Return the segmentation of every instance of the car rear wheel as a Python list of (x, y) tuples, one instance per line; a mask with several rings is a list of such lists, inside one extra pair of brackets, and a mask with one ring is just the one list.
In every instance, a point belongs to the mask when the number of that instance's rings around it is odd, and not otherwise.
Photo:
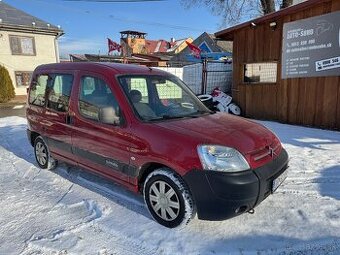
[(149, 174), (144, 184), (144, 199), (150, 213), (155, 220), (162, 225), (169, 228), (173, 228), (188, 224), (191, 219), (194, 218), (196, 212), (193, 200), (189, 190), (183, 180), (176, 174), (168, 168), (160, 168)]
[(40, 168), (45, 169), (51, 170), (55, 168), (57, 165), (57, 161), (51, 157), (48, 147), (44, 140), (41, 136), (39, 136), (35, 139), (34, 144), (34, 146), (35, 158)]

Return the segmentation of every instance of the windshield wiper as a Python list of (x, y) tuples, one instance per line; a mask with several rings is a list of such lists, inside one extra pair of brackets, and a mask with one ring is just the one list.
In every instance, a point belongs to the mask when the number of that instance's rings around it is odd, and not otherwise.
[(163, 120), (174, 119), (178, 119), (183, 118), (190, 117), (192, 116), (182, 115), (176, 116), (166, 115), (162, 115), (162, 116), (155, 118), (150, 119), (147, 121), (152, 121)]
[(212, 111), (198, 110), (195, 112), (191, 113), (187, 115), (184, 116), (191, 117), (200, 117), (202, 115), (207, 114), (211, 114), (215, 113)]
[(170, 116), (172, 115), (168, 115), (164, 114), (166, 115), (162, 115), (161, 119), (173, 119), (184, 118), (188, 116), (182, 115), (176, 115)]
[(204, 114), (212, 114), (216, 112), (210, 111), (198, 110), (194, 112), (186, 115), (169, 115), (165, 114), (159, 117), (150, 119), (148, 121), (166, 120), (171, 119), (191, 118), (197, 118)]

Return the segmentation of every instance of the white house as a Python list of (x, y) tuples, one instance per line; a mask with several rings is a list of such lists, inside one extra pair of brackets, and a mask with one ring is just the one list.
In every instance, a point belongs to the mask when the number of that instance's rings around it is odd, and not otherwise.
[(36, 17), (30, 15), (5, 3), (4, 1), (0, 0), (0, 65), (7, 67), (15, 87), (15, 91), (17, 95), (22, 95), (26, 94), (26, 88), (29, 83), (33, 71), (39, 64), (54, 63), (59, 62), (58, 44), (57, 39), (64, 33), (59, 27), (55, 26)]

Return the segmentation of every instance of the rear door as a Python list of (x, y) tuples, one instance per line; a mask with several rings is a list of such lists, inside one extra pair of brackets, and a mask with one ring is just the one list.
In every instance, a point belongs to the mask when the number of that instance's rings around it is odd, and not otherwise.
[(73, 161), (71, 136), (72, 132), (71, 119), (69, 113), (70, 97), (73, 85), (74, 77), (74, 73), (70, 72), (65, 73), (48, 73), (49, 79), (46, 95), (46, 108), (43, 120), (42, 121), (44, 131), (44, 135), (52, 153), (58, 156)]
[(78, 83), (79, 89), (75, 97), (77, 101), (74, 105), (75, 115), (73, 119), (74, 123), (74, 133), (72, 134), (73, 146), (73, 151), (79, 165), (90, 168), (95, 171), (122, 181), (127, 182), (137, 176), (137, 169), (129, 166), (130, 156), (129, 148), (131, 140), (123, 113), (117, 100), (116, 93), (110, 88), (108, 80), (100, 74), (88, 72), (80, 72)]
[(48, 74), (44, 73), (35, 73), (29, 89), (28, 104), (26, 111), (26, 115), (29, 127), (30, 130), (36, 132), (41, 135), (44, 135), (45, 131), (44, 125), (46, 120), (45, 115), (46, 107), (45, 109), (46, 101), (46, 94), (48, 87), (48, 83), (50, 82), (50, 78)]

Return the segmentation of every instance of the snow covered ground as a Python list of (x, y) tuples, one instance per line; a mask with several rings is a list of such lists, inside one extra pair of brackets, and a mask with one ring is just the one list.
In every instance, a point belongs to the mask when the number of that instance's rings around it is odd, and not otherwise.
[(141, 198), (117, 185), (85, 172), (81, 169), (62, 164), (54, 171), (43, 171), (36, 166), (33, 151), (26, 138), (26, 119), (18, 117), (0, 118), (0, 254), (133, 254), (295, 254), (340, 254), (340, 133), (268, 122), (261, 122), (275, 132), (280, 138), (291, 157), (289, 173), (287, 180), (274, 195), (270, 196), (255, 209), (255, 215), (245, 214), (230, 220), (219, 222), (202, 221), (195, 219), (186, 228), (179, 230), (166, 229), (152, 220)]

